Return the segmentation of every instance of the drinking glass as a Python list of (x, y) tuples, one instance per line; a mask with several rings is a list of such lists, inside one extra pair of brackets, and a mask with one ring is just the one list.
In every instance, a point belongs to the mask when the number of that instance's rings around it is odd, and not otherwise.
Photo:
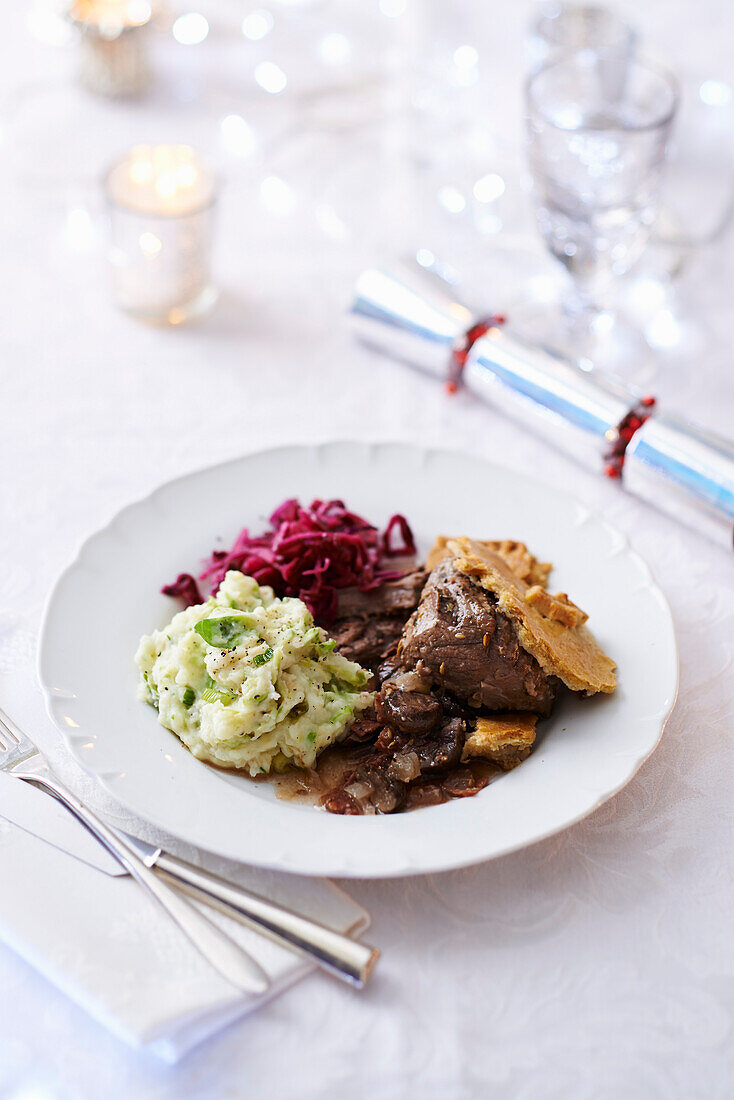
[(625, 84), (628, 66), (637, 49), (637, 35), (633, 28), (615, 13), (601, 7), (580, 4), (551, 2), (545, 5), (532, 25), (528, 40), (529, 70), (536, 71), (568, 54), (592, 50), (600, 88), (606, 99), (613, 100), (619, 97)]
[(566, 53), (589, 49), (599, 52), (607, 63), (612, 64), (616, 61), (627, 61), (633, 56), (636, 46), (636, 34), (632, 27), (616, 14), (602, 7), (578, 4), (546, 3), (531, 26), (528, 41), (529, 68), (534, 71), (556, 60)]
[(623, 82), (611, 94), (596, 50), (568, 54), (540, 69), (526, 83), (526, 99), (530, 165), (533, 177), (538, 229), (551, 253), (571, 275), (571, 289), (564, 306), (565, 348), (598, 363), (603, 356), (616, 371), (628, 357), (624, 345), (631, 337), (602, 305), (615, 279), (627, 272), (642, 253), (655, 220), (661, 175), (665, 161), (666, 148), (678, 100), (676, 81), (665, 69), (633, 58), (626, 63)]

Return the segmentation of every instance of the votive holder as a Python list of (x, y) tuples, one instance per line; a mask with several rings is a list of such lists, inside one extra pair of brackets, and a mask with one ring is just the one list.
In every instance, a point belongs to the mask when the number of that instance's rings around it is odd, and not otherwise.
[(140, 145), (134, 147), (110, 169), (105, 180), (110, 219), (110, 262), (114, 297), (119, 307), (140, 319), (154, 323), (176, 325), (205, 313), (219, 296), (211, 278), (211, 261), (217, 180), (192, 147), (179, 145)]
[(111, 98), (138, 96), (144, 92), (149, 82), (150, 76), (146, 53), (146, 41), (152, 16), (150, 0), (72, 0), (68, 15), (80, 36), (79, 57), (79, 78), (84, 87), (95, 94)]

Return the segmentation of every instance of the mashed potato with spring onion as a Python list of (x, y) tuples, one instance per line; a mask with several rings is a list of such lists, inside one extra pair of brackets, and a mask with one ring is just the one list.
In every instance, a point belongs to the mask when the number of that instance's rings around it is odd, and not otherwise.
[(310, 612), (299, 598), (276, 598), (272, 589), (237, 571), (229, 571), (214, 598), (178, 613), (166, 627), (142, 638), (135, 659), (141, 671), (139, 697), (157, 708), (160, 723), (178, 735), (196, 757), (221, 766), (248, 770), (252, 777), (289, 764), (311, 767), (320, 751), (343, 736), (356, 716), (372, 702), (372, 692), (363, 690), (370, 674), (335, 651), (335, 644), (321, 628), (315, 627)]

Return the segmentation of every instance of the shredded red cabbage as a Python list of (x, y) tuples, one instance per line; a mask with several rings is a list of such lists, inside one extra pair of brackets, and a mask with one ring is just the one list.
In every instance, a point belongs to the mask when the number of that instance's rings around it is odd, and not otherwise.
[(162, 588), (162, 592), (167, 595), (174, 597), (181, 598), (186, 606), (203, 602), (203, 598), (198, 585), (194, 577), (186, 573), (182, 573), (177, 577), (176, 581)]
[[(278, 596), (296, 596), (305, 602), (317, 622), (328, 626), (337, 614), (337, 590), (352, 585), (365, 592), (402, 575), (400, 571), (383, 567), (383, 558), (415, 555), (416, 548), (412, 532), (404, 516), (392, 515), (383, 534), (365, 519), (347, 509), (341, 500), (315, 501), (306, 509), (295, 499), (289, 499), (274, 511), (269, 520), (271, 530), (259, 536), (251, 536), (247, 527), (241, 531), (230, 551), (214, 550), (199, 578), (209, 582), (212, 592), (216, 591), (228, 570), (236, 569), (273, 588)], [(189, 574), (180, 574), (174, 584), (163, 587), (163, 593), (180, 597), (186, 606), (202, 600), (197, 583)], [(393, 546), (393, 532), (399, 532), (399, 543)]]

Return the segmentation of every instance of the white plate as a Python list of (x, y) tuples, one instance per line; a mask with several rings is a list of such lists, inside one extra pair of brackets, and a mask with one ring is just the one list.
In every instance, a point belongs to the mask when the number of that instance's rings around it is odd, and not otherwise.
[[(308, 874), (374, 877), (441, 871), (489, 859), (549, 836), (582, 819), (628, 782), (659, 740), (677, 690), (677, 653), (671, 613), (649, 570), (619, 532), (571, 498), (524, 477), (464, 455), (398, 444), (335, 443), (264, 451), (176, 479), (124, 510), (86, 542), (51, 594), (42, 631), (39, 667), (51, 714), (77, 760), (117, 799), (142, 817), (198, 847), (248, 863)], [(424, 553), (437, 533), (518, 538), (555, 565), (552, 582), (589, 612), (591, 629), (619, 665), (619, 688), (613, 696), (563, 700), (542, 730), (532, 757), (476, 796), (393, 816), (341, 817), (275, 799), (271, 786), (212, 769), (193, 758), (174, 735), (158, 725), (156, 711), (135, 699), (136, 673), (133, 656), (140, 636), (168, 620), (179, 605), (158, 592), (179, 571), (192, 571), (220, 537), (228, 544), (243, 525), (257, 526), (287, 496), (344, 498), (350, 506), (380, 525), (396, 510), (407, 514)]]

